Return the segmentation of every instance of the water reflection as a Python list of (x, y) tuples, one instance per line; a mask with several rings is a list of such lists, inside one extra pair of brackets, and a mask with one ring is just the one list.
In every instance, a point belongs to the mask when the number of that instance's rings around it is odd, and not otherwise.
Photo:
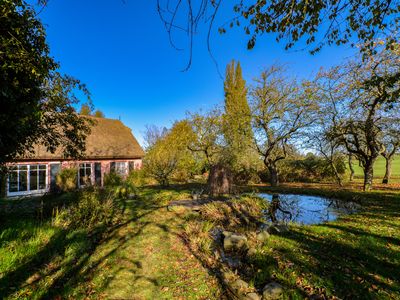
[(304, 195), (284, 194), (260, 194), (260, 196), (266, 199), (271, 203), (267, 212), (267, 217), (273, 222), (294, 222), (302, 224), (316, 224), (336, 220), (340, 215), (353, 213), (358, 210), (359, 206), (357, 203), (347, 201), (343, 201), (335, 199), (330, 199), (321, 197)]

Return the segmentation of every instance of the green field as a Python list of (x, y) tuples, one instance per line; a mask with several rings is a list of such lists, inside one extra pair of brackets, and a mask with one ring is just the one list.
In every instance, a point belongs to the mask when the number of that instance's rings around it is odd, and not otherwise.
[[(374, 174), (375, 178), (383, 178), (383, 177), (385, 173), (385, 160), (383, 157), (379, 157), (376, 162), (374, 168)], [(392, 164), (392, 178), (400, 178), (400, 155), (396, 155)], [(354, 167), (355, 172), (355, 176), (358, 178), (362, 178), (363, 176), (363, 171), (361, 167), (359, 166), (357, 161), (354, 161), (353, 165)]]

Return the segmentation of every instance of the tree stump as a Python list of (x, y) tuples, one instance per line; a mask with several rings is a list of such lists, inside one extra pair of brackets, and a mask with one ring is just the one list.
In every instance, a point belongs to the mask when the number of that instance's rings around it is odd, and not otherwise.
[(208, 187), (210, 196), (219, 196), (233, 193), (233, 176), (232, 172), (228, 167), (218, 164), (213, 166), (212, 165), (210, 172), (208, 180)]

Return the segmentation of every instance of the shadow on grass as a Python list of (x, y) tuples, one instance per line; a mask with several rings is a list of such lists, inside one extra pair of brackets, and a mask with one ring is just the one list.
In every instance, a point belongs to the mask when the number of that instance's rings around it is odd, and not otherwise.
[[(267, 283), (271, 281), (279, 281), (287, 287), (291, 296), (297, 295), (301, 298), (308, 297), (317, 294), (331, 294), (346, 299), (393, 299), (400, 296), (400, 286), (398, 282), (400, 275), (400, 253), (396, 251), (400, 245), (400, 238), (398, 234), (400, 211), (400, 196), (392, 193), (369, 193), (349, 191), (340, 191), (283, 187), (278, 188), (262, 187), (256, 191), (318, 195), (351, 201), (355, 200), (363, 206), (359, 214), (343, 218), (336, 222), (298, 228), (284, 234), (279, 234), (271, 243), (267, 243), (268, 251), (259, 253), (252, 260), (250, 264), (253, 268), (251, 277), (242, 270), (238, 269), (238, 273), (246, 280), (254, 280), (256, 287), (260, 289)], [(193, 253), (202, 263), (204, 267), (209, 267), (207, 260), (194, 252)], [(246, 213), (233, 210), (244, 220), (248, 219)], [(218, 273), (218, 268), (211, 268), (211, 272)]]
[[(282, 276), (277, 278), (296, 293), (304, 297), (310, 294), (305, 285), (295, 284), (290, 280), (290, 276), (306, 277), (309, 285), (324, 286), (330, 289), (332, 294), (348, 299), (371, 299), (380, 297), (374, 290), (379, 290), (398, 295), (400, 288), (396, 281), (400, 276), (400, 256), (385, 248), (388, 243), (399, 245), (400, 239), (389, 234), (369, 231), (357, 225), (360, 221), (355, 217), (348, 222), (337, 222), (294, 230), (277, 238), (281, 240), (273, 249), (273, 255), (260, 254), (255, 260), (254, 273), (259, 269), (263, 270), (256, 275), (255, 282), (260, 289), (267, 281), (274, 280), (276, 273), (281, 272)], [(104, 261), (126, 246), (129, 239), (140, 236), (148, 225), (156, 226), (164, 232), (178, 237), (184, 242), (188, 250), (213, 277), (217, 278), (219, 287), (226, 292), (228, 288), (222, 279), (220, 266), (211, 264), (207, 258), (193, 249), (181, 232), (161, 219), (149, 221), (146, 217), (159, 209), (163, 209), (173, 218), (183, 218), (178, 214), (166, 211), (166, 207), (152, 200), (151, 194), (163, 190), (156, 188), (147, 192), (149, 197), (126, 201), (126, 218), (114, 226), (103, 226), (90, 233), (83, 229), (75, 231), (58, 230), (41, 250), (6, 273), (1, 274), (0, 283), (0, 298), (12, 297), (19, 290), (28, 288), (38, 294), (37, 298), (52, 299), (61, 296), (67, 296), (78, 287), (83, 286), (85, 296), (91, 296), (90, 280)], [(391, 222), (399, 216), (400, 204), (394, 196), (379, 198), (366, 195), (367, 210), (362, 212), (362, 218), (379, 223), (383, 215), (389, 216), (386, 222)], [(131, 267), (121, 265), (114, 270), (110, 277), (106, 277), (96, 289), (101, 291), (109, 286), (117, 272), (127, 271), (133, 274), (133, 281), (145, 280), (157, 287), (161, 286), (159, 279), (141, 275), (139, 271), (142, 267), (142, 261), (125, 258)], [(231, 207), (243, 222), (252, 222), (251, 215), (244, 211)], [(134, 223), (133, 231), (127, 237), (119, 235), (119, 230)], [(291, 262), (294, 266), (281, 270), (281, 260)], [(110, 245), (103, 254), (98, 248), (110, 242)], [(17, 237), (11, 235), (1, 240), (8, 243)], [(35, 282), (28, 282), (37, 273), (41, 276)], [(193, 189), (193, 185), (180, 187), (181, 190)], [(319, 235), (319, 230), (326, 231)]]
[[(134, 234), (130, 234), (129, 239), (141, 234), (145, 226), (149, 226), (149, 222), (138, 222), (143, 218), (154, 211), (156, 204), (149, 201), (132, 200), (127, 203), (130, 212), (125, 214), (125, 219), (112, 226), (102, 225), (95, 228), (90, 232), (86, 229), (69, 230), (65, 229), (57, 229), (46, 244), (37, 252), (29, 257), (24, 257), (22, 262), (0, 276), (0, 299), (17, 297), (34, 293), (37, 299), (52, 299), (62, 295), (66, 295), (79, 285), (85, 282), (102, 262), (115, 253), (124, 246), (128, 239), (118, 235), (118, 230), (123, 227), (134, 222), (138, 225)], [(112, 247), (99, 257), (92, 258), (98, 248), (113, 239)], [(31, 223), (39, 227), (43, 224), (51, 224), (51, 216), (46, 213), (46, 219), (39, 223), (31, 216)], [(22, 238), (11, 234), (7, 236), (1, 236), (1, 244), (5, 245), (15, 239)], [(3, 222), (1, 229), (3, 231), (8, 230), (7, 225), (18, 224), (18, 218), (12, 222)], [(158, 285), (157, 281), (151, 278), (145, 279)], [(138, 261), (133, 263), (138, 266), (142, 263)], [(90, 295), (91, 291), (86, 289), (85, 293)], [(102, 284), (107, 285), (107, 280)], [(34, 236), (36, 230), (32, 230)]]
[[(360, 230), (352, 230), (345, 227), (333, 225), (322, 225), (328, 228), (335, 228), (343, 231), (343, 235), (330, 238), (328, 235), (319, 235), (312, 232), (306, 232), (294, 231), (284, 235), (283, 238), (291, 240), (295, 242), (296, 248), (292, 249), (285, 247), (277, 248), (276, 251), (283, 258), (293, 263), (298, 274), (308, 274), (313, 278), (309, 281), (320, 282), (331, 287), (333, 294), (346, 299), (375, 299), (379, 296), (373, 292), (380, 290), (384, 290), (387, 292), (400, 292), (400, 287), (386, 282), (396, 282), (400, 275), (399, 253), (396, 258), (393, 252), (384, 250), (389, 239)], [(392, 253), (391, 262), (386, 255)], [(373, 238), (365, 242), (364, 237)], [(350, 240), (344, 240), (346, 234)]]

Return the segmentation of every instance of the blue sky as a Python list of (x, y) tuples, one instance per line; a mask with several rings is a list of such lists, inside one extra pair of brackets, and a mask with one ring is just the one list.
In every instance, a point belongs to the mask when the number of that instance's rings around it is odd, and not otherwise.
[[(132, 129), (141, 143), (146, 123), (161, 126), (170, 126), (173, 121), (184, 117), (186, 112), (209, 108), (223, 102), (223, 82), (207, 50), (205, 39), (206, 27), (201, 27), (198, 35), (195, 39), (192, 68), (185, 72), (181, 71), (187, 63), (188, 51), (177, 51), (170, 46), (168, 36), (156, 10), (156, 0), (89, 0), (85, 1), (71, 0), (51, 0), (39, 16), (46, 27), (51, 53), (61, 65), (61, 71), (77, 78), (86, 84), (91, 92), (94, 105), (110, 118), (119, 118)], [(254, 49), (249, 52), (246, 48), (246, 37), (241, 29), (228, 30), (228, 34), (222, 35), (217, 34), (217, 27), (229, 18), (231, 6), (223, 7), (217, 20), (211, 43), (214, 55), (223, 73), (227, 64), (233, 59), (240, 61), (243, 69), (243, 74), (248, 83), (259, 74), (262, 69), (276, 62), (288, 64), (291, 74), (300, 78), (308, 78), (317, 72), (320, 67), (328, 67), (339, 62), (354, 51), (348, 47), (327, 47), (313, 57), (306, 51), (284, 51), (284, 43), (278, 44), (271, 34), (260, 37)], [(178, 45), (184, 48), (188, 45), (184, 35), (177, 35), (175, 40)]]

